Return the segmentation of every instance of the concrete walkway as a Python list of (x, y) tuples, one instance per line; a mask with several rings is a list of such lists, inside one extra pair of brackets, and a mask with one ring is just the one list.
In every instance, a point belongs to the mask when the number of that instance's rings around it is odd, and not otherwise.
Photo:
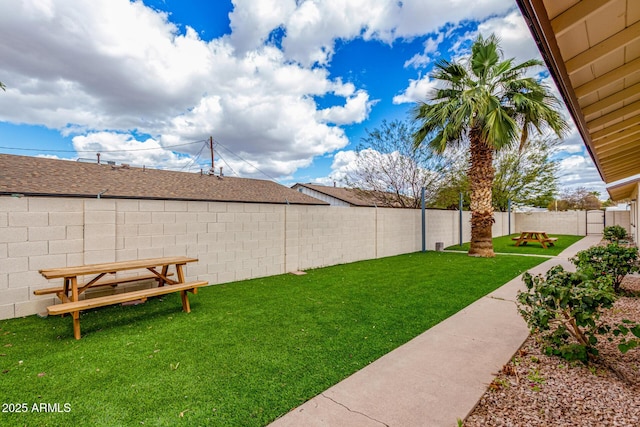
[[(527, 326), (516, 310), (515, 299), (518, 290), (524, 289), (524, 285), (518, 277), (425, 332), (411, 341), (389, 353), (275, 421), (269, 426), (276, 427), (378, 427), (382, 426), (405, 427), (455, 426), (471, 412), (497, 372), (509, 361), (528, 336)], [(533, 274), (543, 274), (554, 265), (560, 264), (568, 269), (574, 266), (567, 260), (577, 252), (599, 243), (601, 236), (587, 236), (555, 257), (529, 270)]]

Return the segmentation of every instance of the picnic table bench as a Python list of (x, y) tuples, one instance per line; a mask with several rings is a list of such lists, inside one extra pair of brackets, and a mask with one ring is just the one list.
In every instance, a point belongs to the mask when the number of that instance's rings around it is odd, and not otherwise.
[[(199, 281), (185, 282), (183, 267), (186, 263), (199, 261), (195, 258), (179, 257), (155, 258), (67, 267), (39, 270), (46, 279), (64, 278), (63, 286), (36, 290), (33, 294), (40, 295), (54, 293), (59, 297), (62, 303), (47, 307), (48, 313), (53, 315), (71, 313), (73, 318), (74, 338), (81, 339), (79, 311), (103, 306), (134, 301), (145, 301), (149, 297), (167, 294), (174, 292), (181, 292), (183, 310), (188, 313), (190, 309), (187, 293), (191, 292), (195, 294), (198, 287), (207, 285), (207, 281)], [(151, 279), (158, 281), (157, 287), (93, 298), (79, 298), (87, 289), (102, 286), (116, 286), (120, 284)], [(105, 275), (120, 272), (140, 269), (149, 271), (149, 274), (101, 280)], [(78, 276), (96, 276), (84, 283), (79, 283)], [(170, 266), (175, 266), (176, 280), (169, 278), (175, 274), (169, 271)]]
[(515, 246), (525, 245), (529, 242), (536, 242), (540, 243), (543, 248), (547, 249), (547, 245), (554, 246), (554, 244), (558, 239), (549, 237), (546, 232), (542, 231), (524, 231), (517, 237), (513, 237), (512, 240), (516, 241)]

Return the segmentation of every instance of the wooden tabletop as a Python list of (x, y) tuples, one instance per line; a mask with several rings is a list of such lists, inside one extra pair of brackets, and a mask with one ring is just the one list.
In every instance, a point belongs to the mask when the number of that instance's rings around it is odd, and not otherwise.
[(38, 270), (45, 278), (50, 279), (86, 275), (93, 274), (108, 273), (118, 271), (164, 266), (178, 264), (185, 264), (191, 262), (197, 262), (198, 258), (193, 258), (178, 256), (172, 257), (153, 258), (125, 261), (105, 263), (66, 267)]

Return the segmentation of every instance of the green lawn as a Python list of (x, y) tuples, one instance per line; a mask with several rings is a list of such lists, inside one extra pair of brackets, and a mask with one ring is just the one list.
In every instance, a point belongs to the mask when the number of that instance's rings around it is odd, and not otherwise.
[[(553, 246), (548, 246), (546, 250), (538, 243), (530, 243), (516, 247), (513, 237), (520, 237), (519, 233), (506, 236), (497, 237), (493, 239), (494, 251), (498, 253), (529, 254), (556, 256), (561, 252), (576, 242), (582, 239), (584, 236), (549, 234), (549, 237), (556, 237), (558, 239)], [(469, 242), (465, 242), (462, 246), (458, 245), (450, 246), (444, 249), (451, 250), (456, 250), (469, 251)]]
[[(0, 413), (0, 425), (187, 426), (262, 426), (314, 396), (540, 262), (544, 258), (508, 256), (482, 259), (455, 253), (424, 252), (311, 270), (304, 276), (284, 275), (202, 288), (190, 298), (192, 313), (182, 313), (178, 295), (173, 294), (138, 306), (116, 306), (84, 312), (81, 317), (83, 339), (73, 340), (71, 317), (32, 317), (0, 321), (0, 400), (5, 405)], [(34, 412), (43, 403), (62, 412)], [(27, 413), (9, 413), (17, 408), (8, 404), (26, 404)]]

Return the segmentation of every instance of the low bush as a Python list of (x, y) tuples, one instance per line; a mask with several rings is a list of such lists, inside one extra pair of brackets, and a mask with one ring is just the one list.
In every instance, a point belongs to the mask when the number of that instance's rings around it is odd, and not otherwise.
[[(582, 271), (574, 272), (565, 271), (562, 266), (555, 266), (548, 271), (545, 276), (526, 273), (522, 276), (528, 291), (518, 293), (518, 310), (526, 321), (532, 333), (538, 332), (546, 345), (544, 349), (546, 353), (560, 356), (568, 360), (579, 360), (585, 363), (599, 355), (596, 346), (599, 335), (608, 335), (607, 339), (613, 339), (610, 335), (610, 331), (618, 338), (620, 351), (625, 352), (639, 344), (640, 332), (640, 325), (627, 320), (617, 325), (608, 325), (598, 322), (604, 309), (611, 308), (616, 298), (612, 279), (609, 275), (593, 276)], [(630, 333), (637, 338), (625, 338)]]
[(571, 260), (574, 265), (580, 270), (594, 278), (599, 276), (610, 275), (613, 281), (613, 288), (615, 292), (619, 292), (621, 282), (627, 274), (633, 273), (639, 271), (638, 258), (638, 249), (635, 247), (626, 247), (611, 243), (606, 246), (594, 246), (586, 250), (580, 251)]
[(617, 225), (612, 226), (608, 226), (603, 229), (603, 238), (613, 243), (617, 243), (621, 240), (628, 238), (627, 231), (624, 227)]

